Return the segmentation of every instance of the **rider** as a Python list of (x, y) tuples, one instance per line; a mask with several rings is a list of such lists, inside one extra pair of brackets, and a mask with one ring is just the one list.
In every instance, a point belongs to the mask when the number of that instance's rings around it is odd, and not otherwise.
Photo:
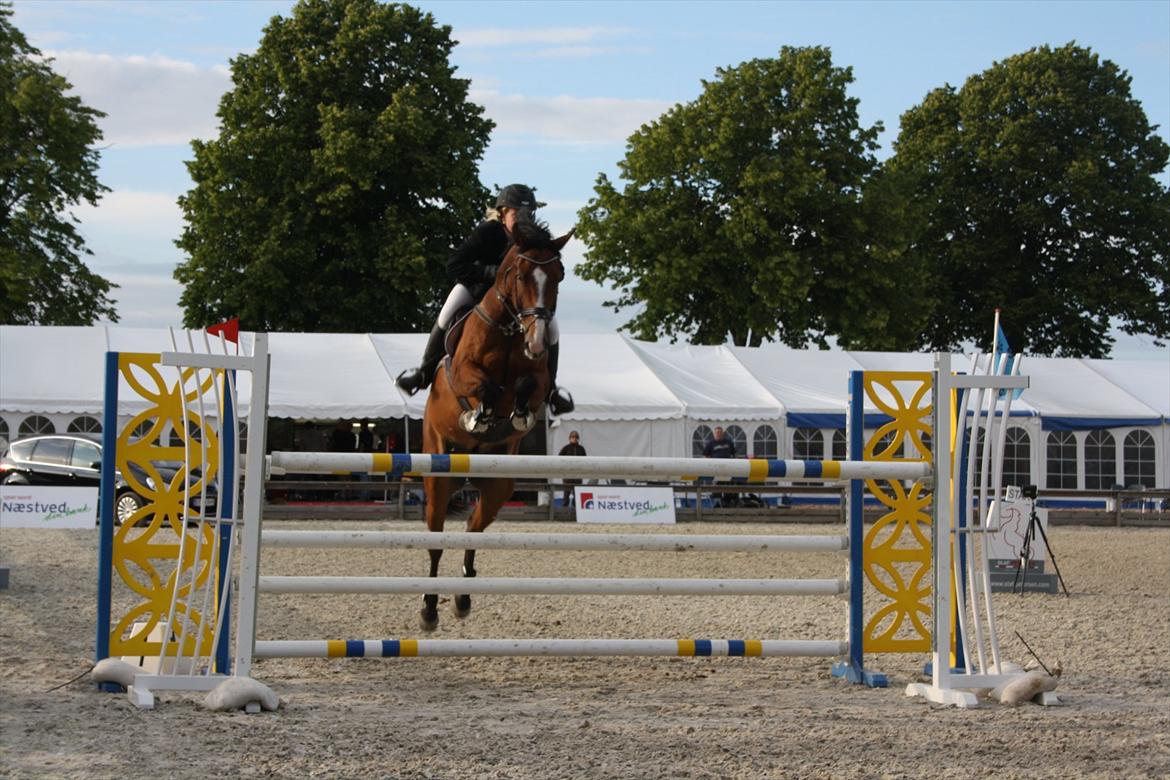
[[(448, 329), (459, 311), (480, 301), (494, 282), (499, 265), (513, 243), (512, 234), (517, 223), (534, 220), (535, 211), (546, 204), (536, 201), (533, 188), (520, 184), (510, 184), (498, 193), (494, 209), (489, 209), (486, 221), (477, 226), (447, 261), (448, 276), (455, 283), (440, 311), (437, 321), (430, 334), (419, 368), (404, 371), (396, 380), (396, 385), (410, 396), (430, 385), (439, 362), (445, 353), (445, 340)], [(571, 396), (556, 384), (559, 355), (559, 331), (554, 313), (547, 326), (549, 346), (548, 367), (551, 388), (548, 400), (552, 413), (558, 415), (572, 411), (574, 406)]]

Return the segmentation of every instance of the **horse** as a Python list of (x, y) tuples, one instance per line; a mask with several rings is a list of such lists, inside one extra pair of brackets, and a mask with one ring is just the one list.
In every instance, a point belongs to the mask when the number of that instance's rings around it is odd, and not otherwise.
[[(551, 389), (548, 371), (548, 324), (556, 306), (558, 286), (565, 274), (559, 253), (573, 233), (553, 239), (544, 225), (533, 222), (517, 223), (512, 244), (498, 268), (495, 280), (479, 304), (463, 318), (458, 342), (437, 368), (424, 412), (423, 450), (432, 454), (463, 453), (517, 454), (522, 437), (535, 425), (537, 416)], [(465, 526), (468, 532), (482, 532), (494, 521), (501, 506), (513, 495), (513, 478), (478, 478), (471, 480), (481, 495)], [(430, 532), (442, 532), (451, 495), (463, 478), (425, 476), (426, 524)], [(426, 594), (420, 616), (421, 629), (431, 632), (438, 627), (438, 594)], [(466, 617), (472, 608), (469, 594), (454, 597), (453, 612), (458, 619)], [(467, 549), (462, 568), (463, 577), (475, 577), (475, 550)], [(436, 577), (443, 550), (433, 548), (430, 553), (430, 577)]]

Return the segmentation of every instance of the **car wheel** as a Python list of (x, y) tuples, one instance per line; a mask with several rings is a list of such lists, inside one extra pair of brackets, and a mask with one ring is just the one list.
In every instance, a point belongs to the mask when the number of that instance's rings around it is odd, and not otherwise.
[(26, 477), (18, 473), (13, 473), (6, 475), (0, 484), (23, 485), (28, 485), (29, 483)]
[(145, 504), (144, 500), (134, 493), (130, 491), (126, 491), (118, 495), (116, 501), (115, 510), (116, 524), (121, 525), (130, 520), (133, 514), (139, 510)]

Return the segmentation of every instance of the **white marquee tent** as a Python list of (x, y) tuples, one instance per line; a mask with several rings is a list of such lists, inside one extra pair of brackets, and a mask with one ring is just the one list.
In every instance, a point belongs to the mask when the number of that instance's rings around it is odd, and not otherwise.
[[(931, 357), (923, 354), (798, 350), (772, 344), (757, 348), (678, 345), (638, 342), (616, 334), (566, 335), (562, 344), (560, 383), (572, 390), (578, 409), (552, 424), (548, 446), (553, 453), (566, 441), (569, 429), (580, 430), (589, 453), (658, 456), (690, 455), (692, 437), (699, 425), (733, 424), (747, 429), (749, 452), (752, 429), (773, 425), (780, 434), (780, 455), (790, 454), (794, 429), (824, 429), (828, 451), (829, 433), (843, 426), (850, 370), (930, 370)], [(1170, 486), (1170, 364), (1166, 361), (1053, 359), (1025, 357), (1024, 369), (1033, 385), (1012, 407), (1028, 434), (1034, 475), (1044, 474), (1045, 432), (1074, 431), (1082, 443), (1086, 431), (1108, 429), (1117, 431), (1117, 479), (1125, 480), (1124, 452), (1130, 431), (1143, 430), (1154, 436), (1158, 487)], [(405, 399), (392, 384), (395, 376), (418, 361), (426, 336), (418, 334), (279, 334), (271, 334), (272, 374), (269, 415), (302, 420), (421, 418), (427, 394)], [(158, 352), (172, 349), (172, 333), (166, 329), (1, 326), (0, 331), (0, 436), (11, 440), (24, 432), (31, 416), (63, 431), (80, 416), (101, 417), (106, 351)], [(123, 422), (141, 408), (123, 386), (119, 413)], [(971, 358), (958, 355), (953, 364), (965, 371)], [(251, 350), (252, 334), (240, 334), (244, 351)], [(179, 330), (175, 336), (183, 350), (190, 335)], [(247, 399), (247, 382), (241, 383), (241, 398)]]

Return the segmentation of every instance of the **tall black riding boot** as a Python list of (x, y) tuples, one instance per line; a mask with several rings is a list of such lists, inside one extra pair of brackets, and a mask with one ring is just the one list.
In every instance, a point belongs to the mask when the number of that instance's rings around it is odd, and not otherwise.
[(557, 387), (556, 382), (559, 359), (559, 343), (549, 346), (548, 366), (550, 387), (548, 402), (553, 415), (559, 415), (568, 413), (574, 410), (575, 405), (571, 395), (566, 389)]
[(446, 329), (436, 323), (430, 334), (424, 352), (420, 367), (402, 372), (396, 379), (396, 385), (404, 392), (411, 396), (430, 384), (439, 362), (445, 354), (445, 343)]

